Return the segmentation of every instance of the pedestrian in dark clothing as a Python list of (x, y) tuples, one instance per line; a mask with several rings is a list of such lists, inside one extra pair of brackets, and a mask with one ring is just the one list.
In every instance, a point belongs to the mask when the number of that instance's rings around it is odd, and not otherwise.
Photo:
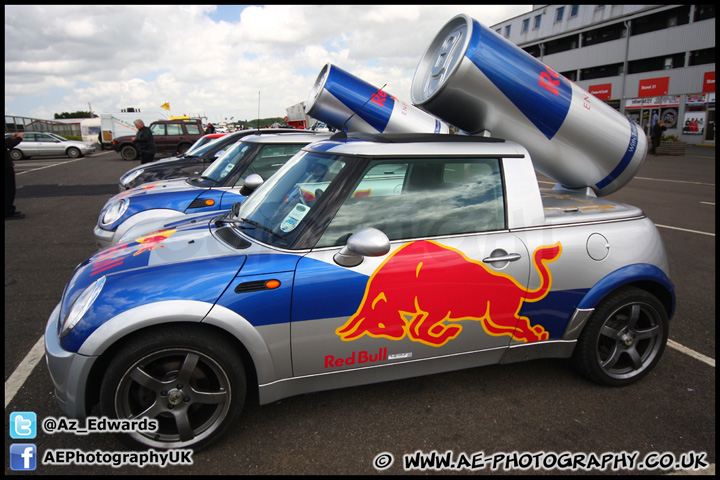
[(154, 161), (155, 149), (154, 139), (152, 132), (149, 127), (146, 127), (141, 119), (139, 119), (134, 121), (134, 125), (139, 130), (134, 138), (133, 142), (138, 152), (142, 164), (148, 163)]
[(209, 123), (206, 128), (205, 131), (206, 134), (211, 134), (215, 133), (215, 129), (213, 125)]
[(25, 218), (24, 214), (15, 209), (14, 202), (16, 191), (14, 164), (10, 155), (11, 150), (22, 141), (23, 133), (14, 132), (10, 137), (5, 138), (5, 197), (5, 219), (8, 220)]
[(660, 144), (662, 135), (665, 130), (667, 130), (666, 124), (662, 121), (658, 121), (653, 127), (651, 133), (651, 138), (652, 146), (650, 152), (651, 154), (656, 155), (656, 149)]

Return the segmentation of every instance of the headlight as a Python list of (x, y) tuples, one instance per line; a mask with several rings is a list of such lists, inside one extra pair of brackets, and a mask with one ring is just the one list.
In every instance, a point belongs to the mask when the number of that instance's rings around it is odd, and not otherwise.
[(106, 276), (103, 276), (85, 289), (76, 299), (72, 306), (69, 310), (62, 324), (60, 335), (61, 339), (63, 337), (72, 330), (85, 314), (99, 295), (106, 281)]
[(144, 172), (144, 169), (138, 169), (127, 173), (121, 177), (120, 182), (122, 185), (126, 186), (134, 180), (141, 174)]
[(106, 226), (110, 225), (119, 219), (126, 211), (129, 205), (130, 201), (124, 198), (116, 202), (106, 209), (102, 217), (101, 221), (101, 225)]

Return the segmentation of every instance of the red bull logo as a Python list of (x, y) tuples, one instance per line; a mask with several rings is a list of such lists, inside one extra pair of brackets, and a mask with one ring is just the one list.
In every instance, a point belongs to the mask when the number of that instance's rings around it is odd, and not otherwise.
[(430, 241), (418, 241), (406, 244), (395, 251), (377, 268), (368, 281), (363, 299), (357, 311), (335, 332), (344, 341), (353, 341), (365, 335), (397, 341), (405, 338), (439, 348), (460, 334), (463, 327), (456, 322), (469, 320), (481, 322), (484, 331), (492, 336), (509, 335), (516, 341), (531, 342), (549, 339), (549, 333), (540, 325), (531, 325), (530, 320), (519, 315), (523, 302), (536, 302), (542, 300), (551, 289), (552, 277), (547, 265), (561, 257), (561, 243), (537, 248), (533, 255), (533, 263), (542, 281), (537, 289), (529, 290), (508, 275), (492, 271), (484, 263), (470, 259), (458, 250)]
[(177, 231), (177, 229), (172, 229), (168, 230), (160, 230), (134, 240), (142, 245), (135, 254), (134, 252), (134, 257), (145, 251), (151, 251), (160, 248), (164, 248), (164, 245), (159, 245)]
[[(100, 253), (92, 264), (90, 277), (123, 264), (126, 258), (126, 249), (131, 245), (128, 243), (124, 243), (107, 248)], [(174, 229), (169, 230), (161, 230), (136, 239), (135, 242), (140, 243), (140, 247), (133, 255), (133, 257), (137, 256), (143, 252), (165, 247), (163, 245), (159, 245), (178, 230)]]

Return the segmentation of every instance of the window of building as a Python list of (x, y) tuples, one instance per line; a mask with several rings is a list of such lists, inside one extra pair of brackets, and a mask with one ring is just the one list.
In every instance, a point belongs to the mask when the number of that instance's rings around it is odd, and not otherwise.
[(623, 65), (622, 63), (612, 64), (599, 66), (583, 69), (581, 69), (580, 74), (580, 80), (588, 80), (609, 77), (617, 76), (622, 73)]
[(573, 35), (571, 36), (565, 37), (550, 41), (545, 43), (545, 54), (548, 55), (558, 53), (576, 48), (578, 47), (579, 41), (579, 35)]
[(638, 35), (668, 28), (680, 25), (684, 25), (689, 23), (690, 5), (686, 5), (680, 7), (641, 17), (632, 20), (631, 35)]
[(623, 38), (625, 30), (624, 23), (617, 23), (615, 24), (592, 30), (585, 32), (582, 35), (583, 40), (581, 45), (588, 46), (598, 44)]
[(694, 13), (694, 21), (700, 21), (715, 18), (715, 5), (696, 5)]
[(540, 27), (541, 23), (541, 15), (537, 15), (534, 19), (534, 29), (538, 29)]
[(508, 38), (510, 37), (511, 29), (511, 25), (507, 25), (505, 28), (505, 37)]
[(565, 7), (560, 7), (556, 10), (555, 23), (560, 22), (563, 20), (564, 8)]
[(628, 63), (628, 74), (632, 74), (676, 68), (683, 68), (685, 65), (685, 53), (684, 52), (671, 55), (666, 55), (632, 61)]
[(541, 55), (541, 50), (539, 44), (535, 44), (537, 45), (532, 45), (527, 47), (523, 47), (523, 50), (527, 52), (529, 54), (538, 59)]
[(529, 29), (529, 19), (524, 19), (522, 22), (522, 28), (521, 33), (527, 33)]
[(712, 48), (704, 49), (690, 52), (689, 66), (693, 66), (707, 64), (715, 63), (715, 47)]
[(579, 5), (571, 5), (571, 12), (570, 16), (572, 17), (576, 17), (578, 15), (579, 11)]

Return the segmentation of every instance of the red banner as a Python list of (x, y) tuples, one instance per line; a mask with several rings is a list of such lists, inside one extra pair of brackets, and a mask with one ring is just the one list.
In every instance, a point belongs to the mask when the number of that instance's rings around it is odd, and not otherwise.
[(704, 75), (702, 92), (706, 93), (711, 92), (715, 92), (715, 72), (714, 71), (710, 72), (706, 72)]
[(602, 100), (607, 100), (611, 99), (612, 89), (612, 83), (606, 83), (608, 84), (593, 85), (589, 87), (588, 91), (599, 99)]
[(669, 77), (661, 77), (651, 79), (641, 80), (639, 86), (638, 97), (646, 97), (668, 95), (669, 85)]

